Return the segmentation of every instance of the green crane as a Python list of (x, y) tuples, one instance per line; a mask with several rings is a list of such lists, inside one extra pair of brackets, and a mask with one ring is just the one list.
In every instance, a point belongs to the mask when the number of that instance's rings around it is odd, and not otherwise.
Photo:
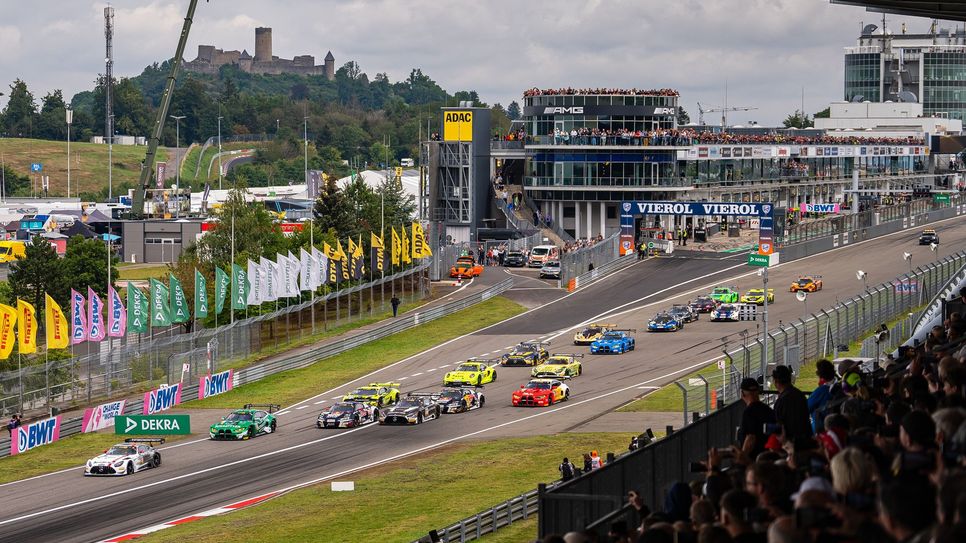
[(166, 83), (165, 89), (157, 113), (152, 134), (149, 140), (146, 155), (140, 175), (139, 183), (134, 192), (131, 210), (131, 218), (140, 219), (144, 217), (144, 203), (146, 191), (149, 187), (154, 169), (156, 154), (171, 101), (172, 96), (183, 57), (198, 0), (191, 0), (187, 12), (178, 45)]

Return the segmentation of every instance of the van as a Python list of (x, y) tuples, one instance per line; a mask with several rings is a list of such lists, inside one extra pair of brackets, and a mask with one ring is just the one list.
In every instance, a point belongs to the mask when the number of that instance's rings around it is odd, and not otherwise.
[(400, 160), (400, 166), (403, 167), (414, 167), (415, 163), (413, 158), (404, 158)]
[(536, 246), (531, 249), (528, 264), (529, 267), (542, 267), (547, 260), (555, 260), (559, 258), (559, 249), (553, 245), (542, 245), (540, 246)]
[(8, 263), (25, 258), (25, 242), (21, 241), (0, 241), (0, 263)]

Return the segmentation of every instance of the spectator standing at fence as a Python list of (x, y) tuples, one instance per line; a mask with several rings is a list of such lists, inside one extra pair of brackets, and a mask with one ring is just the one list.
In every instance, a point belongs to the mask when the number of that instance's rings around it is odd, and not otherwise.
[(583, 472), (585, 473), (590, 472), (593, 468), (591, 456), (589, 453), (583, 453)]
[(779, 394), (774, 407), (776, 418), (782, 428), (785, 440), (793, 440), (797, 438), (811, 436), (812, 432), (809, 417), (808, 403), (804, 393), (792, 384), (792, 373), (790, 367), (778, 364), (772, 372), (772, 379)]
[(22, 425), (21, 417), (19, 413), (15, 413), (11, 418), (7, 425), (8, 432), (12, 437), (12, 433), (14, 430)]
[(576, 467), (568, 460), (570, 459), (564, 456), (562, 463), (557, 467), (561, 474), (561, 481), (568, 481), (576, 477)]
[(738, 431), (738, 447), (741, 453), (748, 456), (748, 460), (753, 460), (760, 453), (764, 451), (766, 439), (764, 432), (764, 424), (774, 424), (776, 420), (774, 411), (769, 407), (760, 401), (761, 388), (756, 379), (748, 377), (742, 380), (740, 385), (741, 399), (746, 405)]
[(598, 469), (602, 467), (603, 463), (597, 451), (595, 450), (590, 453), (591, 461), (591, 469)]

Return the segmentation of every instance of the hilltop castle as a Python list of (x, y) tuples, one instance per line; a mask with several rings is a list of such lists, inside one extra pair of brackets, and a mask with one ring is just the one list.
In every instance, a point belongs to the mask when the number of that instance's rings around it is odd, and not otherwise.
[(237, 65), (241, 70), (248, 73), (273, 75), (286, 74), (313, 75), (324, 75), (328, 80), (333, 80), (335, 75), (335, 60), (330, 50), (325, 57), (323, 65), (316, 65), (314, 55), (301, 55), (291, 59), (282, 59), (272, 54), (272, 28), (255, 28), (255, 54), (253, 58), (246, 50), (223, 51), (211, 45), (199, 45), (197, 58), (184, 64), (185, 70), (189, 72), (212, 74), (217, 74), (222, 65)]

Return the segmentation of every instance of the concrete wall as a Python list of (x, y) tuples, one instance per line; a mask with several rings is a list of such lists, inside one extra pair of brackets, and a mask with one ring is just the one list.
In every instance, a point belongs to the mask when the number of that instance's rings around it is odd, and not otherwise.
[(122, 237), (123, 257), (125, 262), (150, 263), (164, 263), (175, 262), (185, 248), (196, 243), (198, 236), (201, 232), (201, 222), (196, 221), (192, 222), (164, 221), (130, 221), (122, 224)]

